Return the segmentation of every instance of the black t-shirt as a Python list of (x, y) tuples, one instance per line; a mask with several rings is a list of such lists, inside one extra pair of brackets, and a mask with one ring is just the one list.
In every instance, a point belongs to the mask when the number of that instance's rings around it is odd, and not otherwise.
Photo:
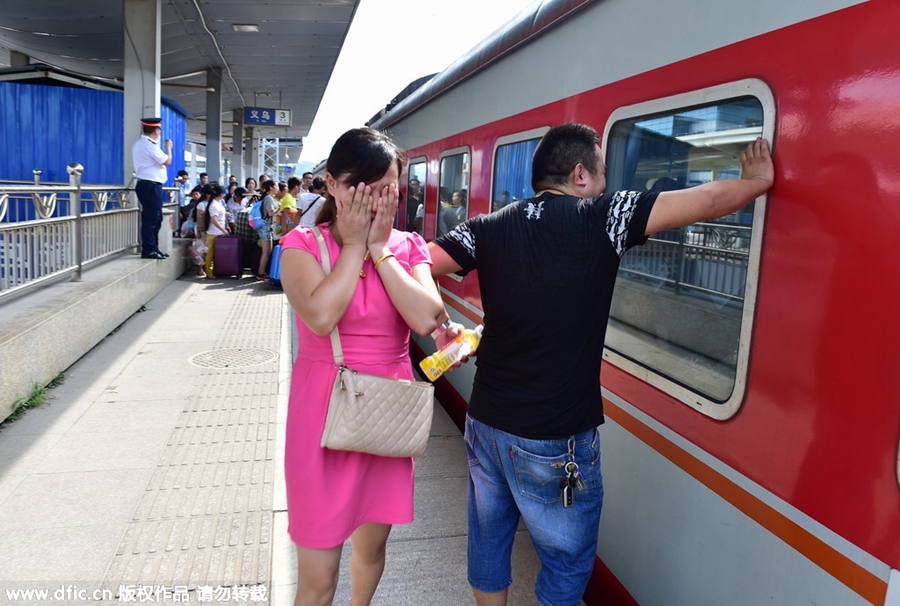
[(645, 243), (644, 231), (657, 193), (623, 191), (588, 199), (546, 193), (537, 198), (516, 202), (494, 213), (471, 218), (434, 242), (467, 272), (477, 268), (484, 314), (484, 332), (477, 354), (475, 381), (468, 408), (472, 417), (497, 429), (529, 439), (557, 439), (595, 427), (604, 422), (599, 375), (610, 305), (620, 258), (630, 247)]

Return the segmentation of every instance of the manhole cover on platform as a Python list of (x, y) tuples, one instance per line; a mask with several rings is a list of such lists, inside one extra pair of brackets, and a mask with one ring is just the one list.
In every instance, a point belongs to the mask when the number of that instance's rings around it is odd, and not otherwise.
[(262, 349), (218, 349), (197, 354), (190, 358), (190, 363), (199, 367), (212, 368), (229, 368), (251, 366), (266, 363), (276, 358), (277, 354), (273, 351)]

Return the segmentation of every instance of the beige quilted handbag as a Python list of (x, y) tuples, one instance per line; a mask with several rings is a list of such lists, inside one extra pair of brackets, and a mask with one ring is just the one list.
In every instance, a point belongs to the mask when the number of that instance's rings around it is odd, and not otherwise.
[[(333, 386), (320, 446), (331, 449), (356, 451), (385, 456), (406, 457), (422, 456), (425, 451), (432, 423), (433, 409), (433, 384), (389, 378), (360, 373), (344, 365), (338, 330), (336, 325), (331, 334), (333, 354), (338, 370)], [(322, 255), (322, 265), (326, 275), (330, 273), (331, 263), (324, 239), (318, 227), (313, 227)]]

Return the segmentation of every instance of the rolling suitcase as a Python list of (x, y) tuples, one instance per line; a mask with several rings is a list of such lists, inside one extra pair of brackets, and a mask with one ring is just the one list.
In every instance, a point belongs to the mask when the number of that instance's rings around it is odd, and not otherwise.
[(280, 272), (280, 257), (282, 250), (282, 245), (276, 245), (273, 249), (271, 257), (269, 274), (269, 278), (272, 284), (277, 287), (281, 287)]
[(233, 275), (239, 278), (242, 276), (244, 263), (243, 252), (243, 242), (240, 237), (232, 236), (219, 236), (215, 238), (213, 248), (213, 272), (217, 277)]

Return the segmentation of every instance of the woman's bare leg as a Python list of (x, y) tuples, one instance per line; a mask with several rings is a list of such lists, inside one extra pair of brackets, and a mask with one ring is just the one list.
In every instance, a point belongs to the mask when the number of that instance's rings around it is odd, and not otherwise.
[(272, 251), (272, 241), (268, 240), (262, 240), (262, 254), (259, 267), (258, 275), (266, 275), (266, 269), (268, 262), (270, 256)]
[(342, 545), (329, 549), (311, 549), (297, 546), (298, 571), (297, 582), (297, 592), (295, 597), (294, 606), (331, 606), (338, 583)]
[(385, 524), (370, 523), (358, 527), (351, 536), (352, 552), (350, 562), (351, 596), (350, 606), (368, 606), (376, 590), (385, 566), (385, 547), (392, 526)]

